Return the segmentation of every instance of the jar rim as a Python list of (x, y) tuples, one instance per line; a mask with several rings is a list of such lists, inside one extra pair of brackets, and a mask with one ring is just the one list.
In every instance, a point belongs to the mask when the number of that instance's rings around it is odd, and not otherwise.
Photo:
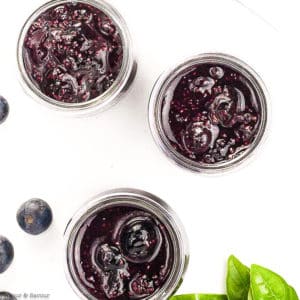
[(69, 283), (78, 296), (82, 299), (94, 299), (80, 284), (76, 277), (75, 267), (71, 258), (75, 241), (79, 230), (87, 219), (98, 212), (110, 207), (121, 205), (128, 205), (142, 209), (156, 216), (166, 227), (172, 243), (175, 249), (174, 254), (174, 264), (168, 279), (160, 289), (155, 294), (143, 299), (146, 300), (156, 300), (167, 299), (173, 295), (182, 282), (182, 280), (188, 266), (189, 254), (187, 235), (181, 222), (177, 215), (167, 203), (152, 194), (141, 190), (124, 188), (111, 190), (100, 194), (93, 198), (78, 210), (68, 224), (64, 234), (65, 246), (65, 272)]
[[(222, 171), (226, 171), (238, 166), (244, 162), (247, 158), (251, 157), (258, 148), (264, 138), (267, 127), (268, 111), (268, 107), (267, 103), (269, 96), (267, 89), (260, 75), (251, 67), (246, 63), (240, 59), (230, 55), (222, 53), (203, 53), (184, 60), (180, 63), (166, 71), (159, 77), (154, 86), (151, 93), (148, 109), (148, 119), (151, 132), (156, 143), (163, 152), (174, 162), (179, 166), (194, 172), (213, 174)], [(194, 161), (184, 156), (174, 149), (168, 139), (164, 131), (161, 118), (160, 116), (164, 93), (171, 82), (186, 69), (197, 65), (206, 63), (218, 63), (230, 67), (244, 75), (250, 81), (258, 95), (258, 99), (261, 106), (261, 122), (256, 136), (250, 147), (245, 152), (234, 159), (219, 163), (209, 164)]]
[[(115, 104), (119, 99), (120, 93), (128, 88), (128, 83), (135, 72), (136, 67), (132, 51), (132, 41), (130, 33), (126, 23), (121, 14), (110, 4), (105, 0), (50, 0), (35, 10), (26, 21), (21, 30), (18, 41), (17, 48), (17, 59), (21, 83), (31, 97), (45, 104), (49, 107), (56, 109), (68, 111), (79, 111), (91, 109), (95, 109), (104, 110)], [(108, 90), (96, 97), (85, 102), (71, 103), (63, 102), (53, 99), (42, 92), (32, 81), (29, 77), (24, 65), (23, 54), (23, 47), (25, 38), (29, 28), (39, 15), (51, 8), (60, 4), (71, 3), (71, 2), (88, 4), (100, 10), (112, 19), (114, 23), (117, 27), (122, 41), (123, 51), (123, 59), (121, 68), (117, 77), (113, 84)]]

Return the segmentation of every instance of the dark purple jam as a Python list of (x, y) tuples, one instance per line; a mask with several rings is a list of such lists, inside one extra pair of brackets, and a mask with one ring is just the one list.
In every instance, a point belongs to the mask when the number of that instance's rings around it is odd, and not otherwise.
[(23, 46), (23, 58), (27, 74), (35, 86), (44, 94), (55, 100), (68, 103), (82, 103), (98, 97), (111, 87), (120, 73), (123, 59), (123, 49), (121, 37), (116, 25), (112, 19), (96, 7), (80, 2), (69, 2), (51, 8), (40, 14), (38, 18), (32, 23), (26, 35)]
[(253, 143), (258, 134), (262, 121), (262, 106), (256, 90), (251, 81), (239, 72), (228, 66), (220, 64), (199, 64), (193, 67), (188, 68), (172, 81), (165, 93), (162, 109), (162, 123), (165, 134), (174, 149), (186, 158), (199, 163), (212, 165), (218, 163), (225, 163), (243, 154)]
[(75, 244), (73, 256), (77, 276), (81, 284), (91, 295), (100, 300), (113, 299), (120, 300), (139, 299), (143, 299), (155, 293), (162, 287), (169, 277), (174, 260), (174, 250), (169, 233), (164, 225), (154, 215), (143, 210), (128, 206), (114, 206), (103, 210), (86, 220), (84, 224), (78, 233)]

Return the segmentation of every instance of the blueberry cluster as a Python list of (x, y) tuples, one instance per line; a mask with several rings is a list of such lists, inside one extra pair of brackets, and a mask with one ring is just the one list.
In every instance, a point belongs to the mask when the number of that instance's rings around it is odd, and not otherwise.
[(27, 73), (34, 84), (47, 96), (57, 101), (72, 103), (86, 102), (95, 98), (102, 94), (112, 86), (120, 72), (123, 59), (123, 48), (121, 38), (117, 28), (112, 19), (96, 7), (83, 3), (65, 3), (48, 9), (38, 17), (28, 30), (23, 47), (23, 59)]
[(169, 235), (163, 224), (153, 215), (147, 212), (128, 206), (114, 206), (114, 207), (102, 210), (95, 216), (88, 218), (76, 239), (76, 244), (74, 247), (74, 256), (76, 271), (79, 275), (80, 280), (89, 293), (97, 299), (109, 299), (124, 300), (143, 299), (152, 295), (163, 286), (171, 272), (174, 254)]
[(258, 133), (261, 122), (261, 108), (258, 100), (258, 96), (252, 83), (244, 76), (230, 67), (221, 65), (207, 64), (199, 64), (187, 70), (183, 71), (183, 75), (179, 75), (165, 92), (164, 105), (162, 109), (163, 122), (165, 134), (175, 150), (187, 158), (200, 163), (209, 164), (213, 164), (226, 162), (238, 157), (250, 148)]
[(142, 267), (146, 264), (150, 265), (157, 257), (161, 249), (163, 241), (162, 234), (153, 219), (143, 213), (137, 211), (126, 216), (126, 221), (121, 224), (116, 230), (114, 243), (109, 244), (105, 243), (101, 243), (101, 239), (97, 239), (93, 245), (92, 258), (93, 256), (94, 266), (99, 273), (101, 278), (101, 287), (105, 295), (109, 299), (114, 299), (123, 296), (127, 294), (129, 299), (144, 298), (154, 293), (157, 288), (163, 280), (162, 276), (156, 275), (151, 278), (147, 274), (137, 273), (132, 271), (132, 264)]
[[(21, 228), (27, 233), (32, 235), (36, 235), (40, 234), (44, 232), (48, 229), (52, 222), (52, 211), (49, 205), (44, 201), (40, 199), (33, 199), (24, 203), (20, 208), (17, 213), (17, 220)], [(0, 274), (6, 272), (12, 263), (14, 258), (14, 248), (12, 244), (6, 237), (0, 236)], [(10, 294), (6, 292), (0, 292), (0, 300), (12, 300), (17, 299)]]

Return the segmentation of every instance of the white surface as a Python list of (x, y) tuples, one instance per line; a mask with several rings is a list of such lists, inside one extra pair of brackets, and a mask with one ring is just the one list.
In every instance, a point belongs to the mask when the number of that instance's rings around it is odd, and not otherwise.
[[(1, 40), (0, 71), (1, 94), (9, 100), (11, 111), (7, 122), (0, 126), (1, 145), (0, 150), (1, 164), (0, 171), (0, 234), (7, 236), (15, 245), (15, 260), (8, 272), (0, 276), (0, 288), (16, 293), (37, 293), (50, 294), (50, 300), (77, 299), (65, 280), (62, 259), (62, 235), (67, 222), (77, 208), (97, 193), (114, 187), (133, 187), (143, 189), (156, 194), (173, 206), (180, 216), (190, 237), (191, 258), (189, 270), (180, 292), (224, 292), (225, 264), (228, 256), (234, 253), (247, 264), (256, 263), (264, 265), (282, 274), (300, 292), (299, 278), (300, 274), (299, 215), (298, 207), (299, 195), (299, 113), (300, 109), (299, 80), (293, 76), (299, 76), (299, 33), (296, 26), (299, 9), (296, 1), (247, 0), (243, 2), (254, 9), (256, 13), (233, 0), (151, 0), (111, 0), (126, 19), (134, 40), (139, 66), (137, 77), (132, 90), (118, 105), (96, 117), (83, 119), (69, 118), (42, 107), (25, 95), (17, 80), (17, 73), (15, 52), (18, 33), (24, 21), (33, 10), (42, 4), (42, 0), (18, 1), (5, 1), (5, 9), (0, 9), (0, 32)], [(174, 165), (163, 155), (153, 141), (147, 123), (147, 104), (152, 86), (160, 73), (183, 58), (206, 51), (223, 51), (243, 59), (256, 69), (263, 78), (271, 94), (272, 116), (268, 139), (252, 163), (237, 171), (219, 176), (202, 176), (185, 171)], [(55, 213), (54, 224), (47, 233), (38, 237), (30, 237), (20, 230), (15, 220), (15, 214), (20, 204), (32, 197), (41, 197), (50, 203)], [(259, 14), (268, 21), (263, 21)]]

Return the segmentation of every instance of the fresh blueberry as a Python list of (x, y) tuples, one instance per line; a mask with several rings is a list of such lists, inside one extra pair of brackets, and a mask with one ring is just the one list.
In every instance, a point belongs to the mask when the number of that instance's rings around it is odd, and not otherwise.
[(53, 214), (52, 216), (52, 211), (49, 205), (44, 201), (40, 199), (31, 199), (22, 205), (19, 210), (17, 214), (17, 220), (20, 226), (26, 233), (34, 235), (38, 235), (42, 233), (48, 229), (52, 222)]
[(7, 292), (0, 292), (0, 300), (16, 300), (16, 297), (11, 294)]
[(5, 272), (8, 269), (12, 262), (14, 257), (14, 249), (10, 241), (4, 237), (2, 236), (0, 236), (0, 274)]
[(9, 106), (7, 101), (1, 96), (0, 97), (0, 124), (4, 122), (6, 119), (8, 115), (9, 111)]

